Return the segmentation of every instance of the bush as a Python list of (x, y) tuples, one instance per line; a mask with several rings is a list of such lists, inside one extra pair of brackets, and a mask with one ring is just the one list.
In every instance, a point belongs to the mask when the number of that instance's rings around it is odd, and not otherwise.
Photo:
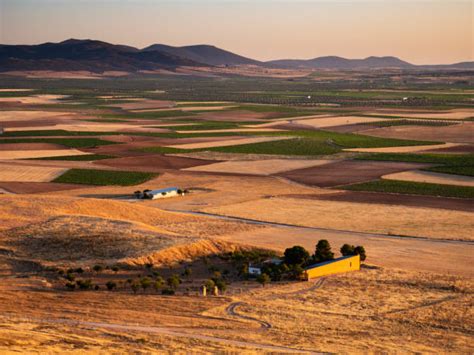
[(301, 246), (294, 246), (286, 249), (284, 253), (284, 259), (286, 264), (291, 265), (300, 265), (306, 263), (309, 258), (309, 254), (307, 250), (303, 247)]
[(173, 275), (167, 279), (167, 283), (170, 288), (174, 290), (176, 290), (181, 282), (181, 280), (179, 276), (175, 274)]
[(215, 282), (211, 279), (210, 279), (206, 281), (204, 285), (206, 288), (208, 293), (212, 293), (214, 289), (215, 285), (216, 287)]
[(269, 275), (265, 273), (261, 273), (257, 278), (257, 282), (259, 282), (263, 287), (271, 281), (271, 279)]
[(225, 292), (227, 288), (227, 285), (225, 281), (221, 279), (216, 279), (218, 280), (214, 280), (215, 285), (221, 292)]
[(103, 270), (103, 266), (99, 265), (94, 265), (93, 267), (93, 271), (95, 271), (97, 273), (101, 272)]
[(140, 284), (136, 281), (133, 281), (131, 284), (131, 288), (135, 295), (137, 293), (140, 288)]
[(74, 270), (75, 272), (80, 274), (84, 273), (84, 272), (83, 268), (79, 267), (80, 268), (77, 268)]
[(319, 240), (316, 246), (315, 254), (314, 254), (313, 258), (316, 263), (320, 263), (326, 261), (333, 260), (334, 258), (334, 254), (331, 250), (331, 247), (328, 241), (324, 239), (320, 240)]
[(187, 277), (191, 276), (192, 272), (192, 269), (189, 267), (185, 267), (183, 274), (183, 275)]
[(111, 291), (117, 287), (117, 284), (116, 283), (112, 281), (108, 281), (106, 284), (107, 289), (110, 291)]
[(148, 277), (144, 277), (140, 279), (140, 284), (144, 291), (146, 291), (152, 284), (151, 279)]
[(75, 290), (76, 286), (76, 284), (72, 282), (67, 282), (65, 285), (68, 290), (73, 291)]
[(175, 290), (171, 289), (163, 289), (161, 292), (162, 295), (173, 295), (175, 294)]
[(67, 273), (65, 277), (68, 281), (73, 281), (75, 280), (75, 276), (71, 273)]
[(116, 273), (119, 271), (119, 267), (117, 266), (112, 266), (111, 269), (113, 271)]
[(165, 280), (160, 276), (158, 276), (153, 284), (153, 288), (157, 291), (163, 288), (165, 284)]
[(76, 285), (82, 290), (91, 290), (93, 285), (91, 280), (89, 279), (87, 280), (78, 280), (76, 281)]

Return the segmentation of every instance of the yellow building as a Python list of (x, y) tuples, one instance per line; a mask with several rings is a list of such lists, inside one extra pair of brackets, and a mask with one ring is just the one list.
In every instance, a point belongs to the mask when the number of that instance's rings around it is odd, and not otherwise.
[(320, 277), (334, 274), (360, 270), (360, 255), (354, 255), (352, 256), (346, 256), (332, 260), (310, 266), (305, 269), (303, 273), (303, 279), (308, 281), (309, 280)]

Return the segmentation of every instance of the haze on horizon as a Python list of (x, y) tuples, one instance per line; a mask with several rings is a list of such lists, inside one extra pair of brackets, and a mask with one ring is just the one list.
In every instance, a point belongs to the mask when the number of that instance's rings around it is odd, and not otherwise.
[(71, 38), (88, 38), (135, 46), (140, 48), (156, 43), (161, 43), (178, 46), (193, 44), (211, 44), (259, 60), (266, 60), (290, 58), (312, 58), (320, 56), (335, 55), (350, 58), (362, 58), (373, 55), (379, 56), (392, 55), (416, 64), (439, 64), (474, 60), (474, 0), (353, 0), (349, 1), (311, 0), (219, 0), (95, 0), (0, 0), (0, 44), (36, 44), (46, 42), (56, 42)]

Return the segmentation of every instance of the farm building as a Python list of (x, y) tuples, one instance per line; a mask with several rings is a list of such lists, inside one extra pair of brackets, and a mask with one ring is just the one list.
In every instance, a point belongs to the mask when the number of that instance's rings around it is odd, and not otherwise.
[(307, 281), (315, 278), (329, 275), (334, 274), (353, 271), (360, 270), (360, 255), (352, 255), (350, 256), (346, 256), (332, 260), (317, 264), (306, 267), (303, 273), (303, 279), (307, 280)]
[(160, 189), (152, 190), (145, 190), (142, 192), (139, 191), (135, 192), (135, 194), (137, 198), (148, 199), (155, 199), (171, 197), (181, 195), (184, 193), (178, 188), (176, 187), (171, 187), (169, 188)]

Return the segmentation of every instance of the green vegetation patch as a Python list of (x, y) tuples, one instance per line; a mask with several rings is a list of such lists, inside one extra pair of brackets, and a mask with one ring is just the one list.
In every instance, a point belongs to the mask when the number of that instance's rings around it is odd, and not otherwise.
[(170, 117), (181, 117), (192, 116), (195, 114), (191, 112), (185, 112), (181, 110), (165, 110), (161, 111), (156, 111), (134, 112), (121, 112), (109, 114), (102, 114), (100, 117), (104, 119), (144, 119), (149, 120), (165, 118)]
[(84, 148), (95, 147), (105, 145), (118, 144), (115, 142), (107, 141), (95, 138), (30, 138), (32, 139), (24, 138), (20, 138), (18, 139), (0, 139), (0, 144), (17, 143), (48, 143), (57, 144), (72, 148)]
[(28, 160), (45, 160), (76, 161), (91, 161), (107, 159), (115, 158), (115, 156), (106, 155), (94, 154), (90, 154), (86, 155), (82, 155), (64, 156), (46, 157), (36, 158), (32, 158)]
[(71, 169), (66, 172), (54, 180), (52, 182), (63, 183), (95, 185), (118, 185), (123, 186), (136, 185), (147, 181), (157, 176), (157, 174), (140, 172), (117, 171), (99, 170), (75, 169)]
[(381, 127), (402, 126), (406, 126), (410, 125), (413, 126), (448, 126), (457, 124), (457, 122), (439, 120), (435, 121), (427, 120), (420, 120), (402, 119), (400, 120), (393, 120), (385, 121), (371, 122), (359, 123), (359, 125), (365, 125)]
[(318, 140), (305, 138), (296, 138), (292, 139), (265, 142), (231, 146), (209, 148), (205, 150), (231, 153), (254, 154), (285, 155), (298, 155), (303, 156), (324, 155), (335, 154), (341, 150), (332, 146), (326, 142)]
[(392, 193), (404, 194), (423, 195), (462, 198), (474, 198), (474, 187), (447, 185), (426, 183), (391, 180), (378, 180), (369, 182), (344, 186), (337, 188), (342, 188), (347, 190)]

